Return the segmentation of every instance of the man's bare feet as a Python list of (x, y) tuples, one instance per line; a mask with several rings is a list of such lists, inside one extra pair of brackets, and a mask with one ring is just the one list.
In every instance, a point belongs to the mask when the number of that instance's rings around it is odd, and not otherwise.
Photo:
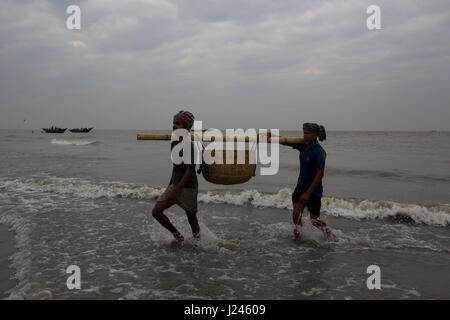
[(173, 234), (175, 239), (171, 242), (171, 245), (174, 247), (180, 247), (182, 244), (184, 240), (184, 237), (179, 233), (175, 233), (177, 234)]
[(200, 242), (200, 234), (199, 232), (195, 233), (193, 231), (193, 245), (194, 247), (198, 247), (198, 246)]
[(300, 239), (300, 233), (298, 229), (296, 227), (294, 230), (294, 238), (296, 239)]
[(337, 239), (336, 235), (334, 235), (328, 227), (326, 227), (322, 229), (325, 234), (327, 238), (331, 238), (331, 239), (335, 240)]

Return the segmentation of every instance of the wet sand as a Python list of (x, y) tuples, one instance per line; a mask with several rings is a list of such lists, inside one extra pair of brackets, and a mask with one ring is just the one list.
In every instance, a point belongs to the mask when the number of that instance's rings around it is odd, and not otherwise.
[(14, 287), (16, 282), (12, 279), (13, 275), (13, 270), (9, 266), (11, 262), (8, 258), (14, 253), (14, 248), (15, 242), (14, 237), (14, 233), (5, 226), (0, 224), (0, 299), (4, 299), (8, 297), (7, 291)]

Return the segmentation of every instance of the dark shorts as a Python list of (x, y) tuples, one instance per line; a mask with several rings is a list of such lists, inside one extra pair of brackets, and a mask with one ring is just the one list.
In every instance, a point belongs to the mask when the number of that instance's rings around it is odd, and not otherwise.
[[(177, 193), (175, 201), (172, 201), (172, 204), (177, 204), (188, 213), (197, 213), (197, 202), (198, 188), (183, 188)], [(170, 184), (166, 189), (160, 196), (157, 201), (170, 201), (168, 198), (169, 193), (174, 189), (174, 185)]]
[[(315, 196), (316, 195), (311, 195), (309, 200), (306, 205), (306, 207), (310, 213), (320, 216), (321, 202), (321, 197)], [(292, 194), (292, 203), (294, 204), (299, 202), (300, 196), (307, 190), (297, 185), (293, 193)]]

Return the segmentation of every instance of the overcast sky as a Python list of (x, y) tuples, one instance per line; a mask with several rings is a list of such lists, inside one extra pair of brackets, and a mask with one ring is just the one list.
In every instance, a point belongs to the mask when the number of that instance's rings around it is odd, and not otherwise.
[[(77, 0), (0, 0), (0, 128), (37, 128), (55, 125), (66, 127), (94, 126), (98, 129), (170, 129), (173, 114), (182, 109), (191, 110), (205, 128), (265, 128), (298, 129), (301, 122), (318, 122), (330, 130), (450, 130), (450, 4), (448, 0), (219, 0)], [(366, 8), (372, 4), (380, 5), (382, 30), (371, 31), (366, 28)], [(67, 30), (66, 25), (66, 9), (71, 3), (81, 7), (81, 30)]]

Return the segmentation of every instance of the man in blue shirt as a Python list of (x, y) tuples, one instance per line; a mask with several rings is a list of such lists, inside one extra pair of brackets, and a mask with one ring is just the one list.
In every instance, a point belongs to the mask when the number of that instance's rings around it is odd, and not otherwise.
[(292, 195), (293, 211), (294, 235), (297, 240), (300, 236), (298, 226), (302, 225), (301, 219), (305, 206), (310, 213), (312, 224), (323, 231), (328, 236), (334, 236), (326, 225), (326, 223), (320, 219), (321, 200), (323, 193), (322, 179), (324, 175), (326, 153), (317, 140), (318, 137), (321, 142), (326, 139), (325, 128), (314, 123), (303, 123), (303, 144), (292, 145), (293, 148), (300, 151), (299, 155), (300, 165), (300, 173), (295, 190)]

